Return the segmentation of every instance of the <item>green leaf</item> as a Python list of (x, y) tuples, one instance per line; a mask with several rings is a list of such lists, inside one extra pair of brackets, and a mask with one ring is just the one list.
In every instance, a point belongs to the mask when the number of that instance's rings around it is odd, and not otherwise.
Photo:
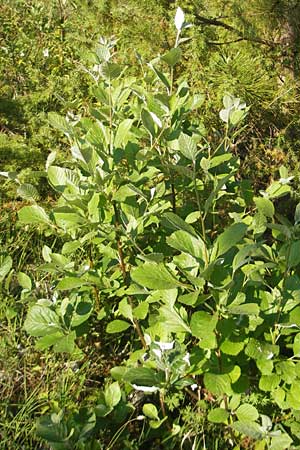
[(278, 375), (274, 374), (270, 374), (268, 375), (262, 375), (259, 381), (259, 387), (262, 391), (266, 391), (266, 392), (270, 391), (270, 392), (274, 390), (279, 384), (281, 380), (281, 377)]
[(42, 207), (35, 205), (31, 206), (26, 206), (19, 210), (18, 215), (19, 221), (26, 224), (50, 224), (50, 220), (47, 214)]
[(125, 119), (119, 124), (114, 140), (114, 144), (115, 148), (118, 148), (126, 145), (128, 141), (129, 136), (129, 132), (131, 128), (133, 123), (133, 119)]
[(23, 289), (26, 289), (30, 291), (32, 287), (32, 283), (30, 277), (26, 274), (22, 272), (18, 272), (17, 276), (18, 282)]
[(165, 74), (160, 71), (151, 64), (149, 63), (148, 65), (154, 72), (158, 78), (164, 85), (167, 89), (169, 92), (170, 88), (170, 83)]
[(109, 408), (107, 405), (103, 404), (99, 404), (95, 406), (95, 413), (97, 417), (101, 417), (101, 418), (105, 417), (112, 412), (112, 408)]
[(163, 321), (164, 327), (170, 332), (176, 333), (177, 332), (186, 332), (190, 333), (191, 331), (189, 327), (179, 314), (173, 307), (163, 306), (162, 306), (159, 311), (164, 320)]
[(104, 394), (106, 403), (109, 408), (113, 408), (120, 402), (121, 398), (121, 390), (118, 382), (116, 381), (110, 385), (106, 388)]
[(170, 67), (174, 67), (180, 60), (182, 55), (182, 52), (180, 48), (178, 47), (176, 48), (172, 48), (171, 50), (161, 57), (161, 60), (167, 63)]
[(289, 268), (291, 268), (297, 266), (300, 262), (300, 240), (296, 240), (291, 243), (289, 248), (287, 251), (287, 263)]
[(149, 304), (145, 301), (143, 302), (141, 302), (135, 309), (134, 307), (133, 313), (134, 317), (140, 320), (144, 320), (146, 317), (148, 313), (149, 309)]
[(103, 77), (108, 80), (112, 80), (118, 78), (120, 75), (122, 71), (122, 67), (116, 63), (106, 62), (101, 65), (101, 72)]
[(188, 159), (192, 161), (196, 161), (197, 156), (198, 152), (196, 143), (195, 142), (189, 135), (182, 133), (181, 134), (178, 140), (179, 147), (179, 151)]
[(216, 315), (212, 315), (204, 311), (197, 311), (199, 312), (195, 312), (192, 316), (190, 325), (193, 336), (194, 336), (200, 339), (204, 339), (206, 337), (207, 333), (213, 333), (216, 327), (218, 320), (217, 316)]
[(48, 115), (48, 119), (51, 125), (69, 137), (73, 134), (72, 127), (67, 121), (66, 119), (58, 114), (53, 112), (49, 112)]
[(255, 421), (259, 418), (259, 414), (257, 410), (253, 405), (245, 403), (240, 406), (239, 407), (235, 412), (238, 418), (238, 420), (242, 422)]
[(145, 405), (144, 403), (142, 410), (144, 415), (149, 418), (155, 420), (159, 420), (158, 411), (155, 405), (151, 403), (146, 403)]
[(261, 428), (256, 422), (248, 421), (247, 422), (241, 421), (236, 421), (238, 422), (234, 422), (232, 426), (234, 430), (238, 431), (240, 433), (250, 437), (253, 439), (257, 440), (261, 440), (263, 437), (263, 433)]
[[(88, 132), (86, 136), (86, 140), (92, 144), (100, 147), (108, 145), (109, 141), (109, 131), (105, 126), (100, 120), (97, 120), (95, 124), (94, 122), (89, 128)], [(82, 155), (87, 163), (89, 162), (91, 158), (90, 156), (91, 154), (87, 152), (85, 152), (81, 148)]]
[(11, 257), (10, 256), (6, 256), (2, 262), (0, 266), (0, 282), (2, 282), (6, 276), (10, 271), (12, 267), (13, 262)]
[(156, 134), (155, 123), (152, 116), (149, 111), (145, 110), (147, 109), (142, 109), (141, 114), (141, 116), (142, 122), (144, 126), (153, 138)]
[(279, 198), (284, 196), (290, 193), (291, 189), (291, 187), (290, 186), (286, 184), (282, 184), (278, 181), (274, 181), (266, 190), (266, 194), (267, 193), (269, 198), (272, 199)]
[(145, 367), (140, 367), (136, 368), (132, 368), (127, 371), (124, 376), (124, 381), (133, 384), (140, 386), (146, 386), (150, 387), (159, 385), (161, 380), (160, 379), (156, 373), (154, 369), (149, 368)]
[(131, 324), (125, 321), (121, 320), (114, 320), (108, 324), (106, 330), (107, 333), (113, 334), (114, 333), (118, 333), (127, 330), (131, 325)]
[(74, 352), (75, 346), (76, 331), (71, 331), (69, 334), (64, 336), (55, 343), (54, 342), (53, 351), (56, 353), (67, 353), (71, 354)]
[(74, 186), (78, 186), (79, 182), (79, 178), (78, 174), (74, 171), (70, 169), (56, 166), (50, 166), (47, 173), (48, 173), (48, 178), (50, 182), (54, 187), (54, 188), (60, 192), (63, 191), (66, 186), (70, 185)]
[(77, 249), (81, 247), (81, 242), (77, 240), (73, 241), (67, 242), (65, 242), (63, 246), (61, 251), (62, 255), (66, 255), (71, 254), (77, 250)]
[(228, 312), (235, 315), (259, 315), (260, 312), (259, 305), (255, 303), (248, 303), (239, 305), (230, 307), (228, 307)]
[(28, 313), (24, 324), (24, 328), (28, 334), (37, 337), (43, 336), (54, 333), (62, 331), (62, 328), (59, 317), (56, 313), (49, 308), (44, 306), (39, 305), (35, 305), (31, 308), (30, 308)]
[[(76, 303), (76, 307), (73, 312), (72, 314), (71, 325), (72, 328), (77, 327), (83, 323), (89, 318), (93, 311), (93, 305), (92, 300), (83, 300), (78, 303)], [(66, 314), (68, 314), (68, 306), (67, 309)]]
[(20, 185), (17, 190), (17, 194), (21, 197), (26, 200), (33, 200), (35, 201), (39, 199), (39, 194), (37, 190), (34, 185), (27, 183), (23, 183), (25, 184)]
[(222, 408), (216, 408), (212, 410), (211, 410), (208, 415), (208, 420), (213, 423), (226, 423), (229, 415), (228, 411)]
[(56, 287), (57, 290), (69, 290), (80, 287), (86, 283), (81, 279), (76, 277), (66, 277), (59, 281), (59, 282)]
[(183, 230), (179, 230), (170, 235), (166, 240), (169, 245), (175, 249), (193, 256), (200, 259), (203, 259), (203, 255), (205, 251), (205, 244), (200, 237), (196, 238), (189, 233)]
[(242, 342), (236, 341), (232, 341), (229, 339), (225, 339), (227, 340), (223, 341), (220, 347), (221, 351), (226, 354), (229, 355), (235, 356), (239, 354), (243, 349), (245, 345), (245, 343), (243, 340)]
[(257, 207), (259, 212), (265, 216), (270, 218), (274, 218), (273, 217), (275, 213), (275, 209), (273, 203), (269, 199), (262, 197), (254, 197), (254, 199), (253, 199)]
[(182, 286), (182, 283), (176, 280), (175, 276), (173, 276), (163, 264), (146, 263), (132, 270), (131, 275), (132, 280), (141, 286), (145, 287), (149, 289), (161, 290), (168, 289), (172, 289), (178, 286)]
[(289, 435), (285, 433), (282, 433), (278, 436), (273, 436), (271, 440), (271, 445), (269, 446), (269, 450), (278, 450), (289, 449), (293, 441)]
[(224, 177), (220, 178), (217, 183), (217, 184), (210, 194), (206, 201), (205, 202), (205, 208), (204, 206), (205, 213), (208, 213), (213, 203), (219, 192), (222, 188), (232, 176), (232, 172)]
[(40, 338), (36, 341), (35, 348), (40, 351), (42, 351), (52, 346), (57, 343), (60, 339), (64, 337), (64, 333), (61, 331), (51, 334), (48, 334)]
[(214, 245), (213, 251), (212, 260), (224, 254), (242, 240), (242, 239), (246, 233), (247, 229), (247, 225), (243, 223), (234, 223), (221, 234), (218, 237)]
[(225, 394), (229, 395), (232, 394), (231, 383), (231, 379), (229, 375), (227, 374), (223, 374), (205, 373), (204, 376), (204, 384), (208, 391), (217, 396), (220, 396)]
[(163, 215), (161, 221), (163, 225), (174, 230), (182, 230), (198, 238), (198, 237), (193, 227), (183, 220), (181, 217), (174, 213), (169, 212), (164, 214)]
[(128, 303), (126, 298), (124, 298), (119, 304), (119, 305), (118, 309), (121, 315), (127, 319), (128, 319), (131, 321), (133, 321), (132, 309), (130, 305)]

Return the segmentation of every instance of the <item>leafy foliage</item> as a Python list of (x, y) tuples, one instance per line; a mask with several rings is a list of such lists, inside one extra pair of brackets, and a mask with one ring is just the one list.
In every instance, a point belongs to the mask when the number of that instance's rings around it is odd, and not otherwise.
[[(18, 212), (19, 227), (38, 228), (43, 238), (41, 254), (35, 258), (33, 273), (14, 269), (13, 255), (3, 251), (0, 260), (0, 275), (3, 297), (17, 296), (21, 305), (23, 329), (34, 342), (34, 353), (54, 356), (73, 365), (75, 374), (79, 366), (91, 362), (95, 335), (110, 350), (117, 341), (122, 352), (104, 372), (99, 385), (89, 394), (87, 377), (81, 378), (85, 390), (72, 405), (63, 399), (49, 401), (37, 423), (36, 434), (53, 449), (74, 448), (94, 449), (139, 448), (157, 443), (163, 448), (225, 448), (242, 446), (246, 438), (254, 448), (287, 448), (299, 445), (299, 279), (299, 205), (292, 220), (276, 212), (278, 200), (293, 195), (292, 179), (286, 167), (281, 166), (277, 179), (256, 193), (240, 175), (240, 159), (236, 150), (248, 140), (244, 133), (245, 122), (251, 120), (248, 105), (233, 92), (224, 94), (216, 120), (219, 131), (210, 136), (200, 124), (206, 120), (206, 109), (202, 89), (195, 93), (181, 77), (180, 70), (190, 27), (181, 7), (173, 18), (174, 45), (147, 65), (140, 57), (141, 72), (128, 66), (116, 50), (116, 39), (99, 38), (96, 47), (87, 56), (86, 72), (90, 77), (91, 101), (85, 112), (65, 116), (52, 111), (47, 118), (63, 137), (71, 155), (63, 160), (54, 150), (48, 156), (43, 173), (53, 193), (51, 203), (40, 202), (37, 189), (16, 171), (2, 171), (1, 175), (18, 185), (18, 192), (27, 202)], [(19, 313), (16, 307), (4, 313), (8, 325)]]

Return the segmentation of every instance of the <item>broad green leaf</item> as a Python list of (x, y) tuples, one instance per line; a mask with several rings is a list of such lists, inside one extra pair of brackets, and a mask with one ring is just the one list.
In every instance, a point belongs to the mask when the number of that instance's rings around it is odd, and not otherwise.
[(259, 417), (259, 414), (257, 410), (253, 405), (245, 403), (239, 406), (235, 413), (237, 416), (239, 421), (244, 422), (252, 421), (256, 421)]
[(42, 207), (35, 205), (31, 205), (33, 206), (26, 206), (19, 210), (18, 215), (19, 221), (26, 224), (49, 224), (50, 220), (47, 214)]
[(146, 403), (145, 405), (144, 403), (142, 410), (144, 415), (149, 418), (155, 420), (159, 420), (158, 411), (155, 405), (151, 403)]
[(212, 410), (211, 410), (208, 415), (208, 420), (213, 423), (226, 423), (229, 415), (228, 411), (222, 408), (216, 408)]
[(75, 331), (72, 331), (68, 333), (70, 334), (64, 336), (56, 342), (55, 342), (53, 347), (53, 351), (57, 353), (68, 353), (72, 354), (75, 348), (75, 343), (76, 335)]
[(181, 134), (178, 140), (179, 147), (179, 151), (188, 159), (192, 161), (196, 161), (197, 155), (198, 153), (197, 146), (194, 140), (189, 135), (182, 133)]
[(239, 305), (230, 307), (229, 305), (228, 310), (228, 312), (235, 315), (259, 315), (260, 312), (259, 305), (255, 303), (247, 303)]
[(58, 315), (54, 311), (47, 307), (39, 305), (35, 305), (31, 308), (30, 308), (28, 313), (24, 324), (24, 328), (28, 334), (37, 337), (43, 336), (54, 333), (62, 331), (61, 323)]
[(106, 328), (106, 332), (111, 334), (116, 333), (118, 333), (127, 330), (131, 325), (131, 324), (125, 321), (116, 319), (118, 320), (114, 320), (108, 324)]
[(118, 309), (121, 315), (127, 319), (128, 319), (131, 321), (133, 321), (132, 309), (130, 305), (128, 303), (126, 298), (119, 303)]
[(17, 194), (21, 197), (26, 200), (32, 200), (37, 201), (39, 198), (39, 194), (36, 188), (32, 184), (28, 183), (24, 183), (19, 186), (17, 190)]
[(26, 274), (22, 272), (18, 272), (17, 276), (18, 282), (23, 289), (26, 289), (30, 291), (32, 287), (32, 283), (30, 277)]
[(70, 208), (67, 206), (63, 207), (61, 207), (55, 208), (53, 212), (53, 216), (57, 225), (63, 229), (65, 230), (69, 230), (69, 229), (84, 223), (85, 219), (74, 210)]
[(296, 240), (291, 243), (290, 246), (287, 251), (287, 263), (289, 268), (291, 268), (297, 266), (300, 262), (300, 240)]
[(145, 287), (149, 289), (161, 290), (166, 289), (172, 289), (178, 286), (182, 286), (182, 283), (176, 280), (175, 276), (173, 276), (163, 264), (146, 263), (132, 270), (131, 275), (133, 281), (141, 286)]
[(214, 157), (209, 160), (209, 169), (211, 169), (215, 167), (217, 167), (225, 162), (226, 162), (232, 159), (232, 154), (230, 154), (226, 153), (228, 154), (219, 155)]
[[(109, 129), (99, 120), (97, 120), (95, 124), (94, 122), (89, 128), (88, 132), (86, 136), (87, 141), (101, 148), (101, 146), (107, 146), (109, 143)], [(90, 159), (90, 153), (87, 153), (82, 150), (81, 151), (85, 161), (88, 163)]]
[(181, 295), (178, 297), (178, 301), (183, 304), (190, 306), (191, 306), (195, 305), (198, 299), (200, 294), (199, 291), (195, 291), (187, 294)]
[(176, 48), (172, 48), (171, 50), (161, 57), (161, 61), (162, 60), (167, 63), (170, 67), (173, 67), (180, 61), (182, 53), (181, 49), (178, 47)]
[(286, 184), (282, 184), (278, 181), (274, 181), (266, 190), (266, 194), (267, 193), (269, 198), (272, 199), (279, 198), (284, 196), (290, 193), (291, 189), (291, 187), (290, 186)]
[(147, 315), (149, 310), (149, 306), (148, 302), (144, 301), (145, 302), (141, 302), (133, 311), (133, 316), (138, 319), (140, 320), (144, 320), (145, 319)]
[(66, 186), (71, 185), (77, 186), (79, 183), (79, 178), (78, 174), (74, 171), (70, 169), (56, 166), (50, 166), (47, 173), (48, 173), (48, 178), (50, 182), (55, 188), (56, 190), (61, 191), (66, 187)]
[(234, 422), (232, 426), (234, 430), (235, 430), (242, 434), (250, 437), (253, 439), (258, 440), (262, 439), (263, 436), (263, 432), (261, 428), (256, 422), (250, 421), (244, 422), (246, 421), (236, 421), (238, 422)]
[(120, 75), (122, 71), (122, 67), (116, 63), (106, 62), (105, 63), (101, 64), (101, 72), (103, 77), (108, 80), (112, 80), (118, 78)]
[(229, 227), (221, 234), (218, 237), (214, 244), (212, 260), (224, 254), (242, 240), (242, 239), (246, 233), (247, 229), (247, 225), (243, 223), (234, 223)]
[(101, 418), (105, 417), (112, 412), (113, 409), (107, 406), (106, 404), (101, 403), (95, 406), (95, 413), (97, 417), (101, 417)]
[(66, 119), (58, 114), (53, 112), (49, 112), (48, 115), (48, 119), (51, 125), (63, 133), (68, 137), (73, 135), (72, 127)]
[[(72, 314), (71, 325), (72, 328), (77, 327), (83, 323), (89, 318), (93, 311), (93, 304), (91, 300), (83, 300), (78, 302)], [(67, 312), (68, 314), (68, 310), (67, 308)]]
[(119, 124), (114, 140), (114, 144), (115, 148), (118, 148), (126, 145), (128, 141), (129, 136), (129, 132), (131, 128), (133, 123), (133, 119), (125, 119)]
[(235, 256), (233, 262), (232, 266), (234, 271), (235, 271), (244, 265), (251, 262), (251, 257), (255, 255), (257, 251), (257, 245), (255, 244), (252, 244), (248, 245), (243, 245)]
[(81, 279), (76, 277), (66, 277), (59, 281), (59, 282), (56, 287), (57, 290), (68, 290), (80, 287), (86, 283)]
[(230, 113), (229, 120), (231, 124), (231, 125), (235, 126), (236, 125), (246, 116), (246, 112), (242, 110), (235, 110)]
[(77, 240), (73, 241), (67, 242), (65, 242), (63, 246), (61, 251), (63, 255), (67, 255), (72, 253), (76, 251), (77, 249), (81, 247), (81, 242)]
[(118, 382), (116, 381), (108, 386), (105, 390), (104, 394), (106, 403), (109, 408), (113, 408), (120, 402), (121, 398), (121, 390)]
[(167, 89), (169, 92), (170, 88), (170, 82), (165, 75), (165, 74), (160, 71), (156, 68), (150, 63), (148, 65), (154, 72), (159, 79), (164, 85)]
[(203, 254), (205, 251), (205, 244), (200, 237), (196, 238), (189, 233), (183, 230), (179, 230), (170, 235), (166, 240), (169, 245), (175, 249), (193, 256), (199, 258), (203, 259)]
[(207, 333), (213, 333), (216, 327), (218, 320), (217, 316), (216, 315), (212, 315), (204, 311), (197, 311), (199, 312), (195, 312), (192, 316), (190, 325), (192, 333), (194, 336), (200, 339), (204, 339), (206, 337)]
[(12, 267), (13, 262), (11, 257), (10, 256), (6, 256), (2, 261), (0, 267), (0, 282), (3, 281), (6, 276), (10, 271)]
[(154, 369), (149, 368), (145, 367), (139, 367), (137, 368), (132, 368), (127, 371), (124, 376), (124, 381), (140, 386), (146, 386), (150, 387), (159, 385), (161, 380), (160, 379), (156, 373)]
[(281, 434), (277, 436), (272, 436), (271, 441), (271, 445), (269, 446), (269, 450), (278, 450), (289, 449), (291, 445), (293, 442), (293, 440), (288, 434), (284, 433), (281, 432)]
[(273, 217), (275, 213), (275, 209), (273, 203), (269, 199), (262, 197), (254, 197), (254, 199), (253, 199), (257, 207), (259, 212), (265, 216), (270, 218), (274, 218)]
[(149, 111), (145, 110), (147, 109), (142, 109), (141, 114), (141, 116), (142, 122), (144, 126), (153, 138), (156, 134), (155, 123), (152, 116)]
[(38, 436), (47, 441), (50, 446), (55, 450), (63, 450), (68, 440), (69, 432), (68, 428), (65, 422), (60, 420), (53, 420), (54, 418), (53, 414), (49, 415), (45, 415), (39, 418), (36, 425), (36, 432)]
[(174, 333), (179, 332), (186, 332), (190, 333), (191, 331), (189, 327), (180, 315), (173, 307), (163, 306), (162, 306), (159, 311), (164, 320), (163, 321), (164, 327), (168, 329), (169, 331)]
[(229, 395), (232, 394), (231, 383), (231, 379), (229, 375), (227, 374), (223, 374), (205, 373), (204, 376), (204, 383), (207, 390), (213, 394), (217, 396), (220, 396), (225, 394)]
[(61, 331), (51, 334), (48, 334), (40, 338), (36, 341), (35, 348), (40, 351), (42, 351), (52, 346), (57, 343), (60, 339), (64, 337), (64, 333)]
[(225, 341), (223, 341), (220, 347), (221, 351), (226, 354), (229, 355), (235, 356), (239, 354), (243, 349), (245, 345), (245, 343), (244, 341), (238, 342), (240, 341), (233, 341), (229, 339), (225, 339)]
[(263, 391), (267, 391), (265, 392), (272, 391), (280, 384), (281, 378), (279, 375), (273, 374), (269, 374), (271, 375), (262, 375), (259, 382), (259, 388)]
[(183, 220), (181, 217), (174, 213), (169, 212), (164, 214), (163, 215), (161, 221), (163, 225), (174, 230), (181, 230), (185, 231), (198, 238), (198, 237), (193, 227)]

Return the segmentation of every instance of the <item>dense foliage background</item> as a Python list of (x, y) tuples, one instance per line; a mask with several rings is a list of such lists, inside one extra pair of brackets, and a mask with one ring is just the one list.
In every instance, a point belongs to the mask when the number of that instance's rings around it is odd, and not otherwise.
[[(209, 448), (300, 448), (298, 387), (299, 383), (299, 242), (298, 238), (299, 138), (300, 6), (298, 0), (201, 0), (187, 1), (139, 0), (0, 0), (0, 176), (0, 298), (0, 368), (1, 448), (127, 448)], [(32, 315), (47, 310), (55, 323), (58, 313), (64, 318), (63, 329), (57, 328), (51, 344), (43, 339), (43, 334), (32, 327)], [(145, 369), (146, 388), (159, 383), (159, 395), (154, 401), (147, 390), (133, 389), (137, 368)], [(179, 6), (185, 12), (185, 21), (193, 26), (182, 29), (181, 54), (177, 50), (174, 17)], [(175, 376), (165, 384), (158, 376), (170, 370)], [(198, 346), (203, 337), (201, 327), (212, 331), (205, 344)], [(166, 332), (154, 328), (155, 321), (166, 323)], [(151, 282), (151, 274), (158, 270), (162, 278)], [(179, 362), (190, 353), (191, 366)], [(224, 259), (223, 274), (216, 266)], [(174, 349), (161, 346), (176, 341)], [(191, 248), (198, 245), (203, 249), (197, 254)], [(95, 156), (102, 158), (100, 171)], [(232, 247), (224, 243), (225, 238), (233, 241)], [(146, 366), (141, 358), (147, 349)], [(154, 293), (166, 289), (167, 295)]]

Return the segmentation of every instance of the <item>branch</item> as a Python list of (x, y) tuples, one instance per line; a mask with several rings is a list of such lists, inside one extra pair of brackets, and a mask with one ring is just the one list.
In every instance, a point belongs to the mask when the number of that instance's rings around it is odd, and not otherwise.
[(241, 41), (247, 41), (256, 43), (268, 46), (272, 48), (277, 45), (281, 45), (281, 43), (253, 37), (244, 35), (243, 32), (224, 22), (215, 18), (208, 18), (204, 16), (200, 15), (196, 13), (195, 16), (196, 20), (202, 25), (206, 25), (217, 26), (221, 27), (238, 35), (239, 39), (227, 42), (210, 42), (210, 44), (215, 45), (224, 45), (233, 43)]

